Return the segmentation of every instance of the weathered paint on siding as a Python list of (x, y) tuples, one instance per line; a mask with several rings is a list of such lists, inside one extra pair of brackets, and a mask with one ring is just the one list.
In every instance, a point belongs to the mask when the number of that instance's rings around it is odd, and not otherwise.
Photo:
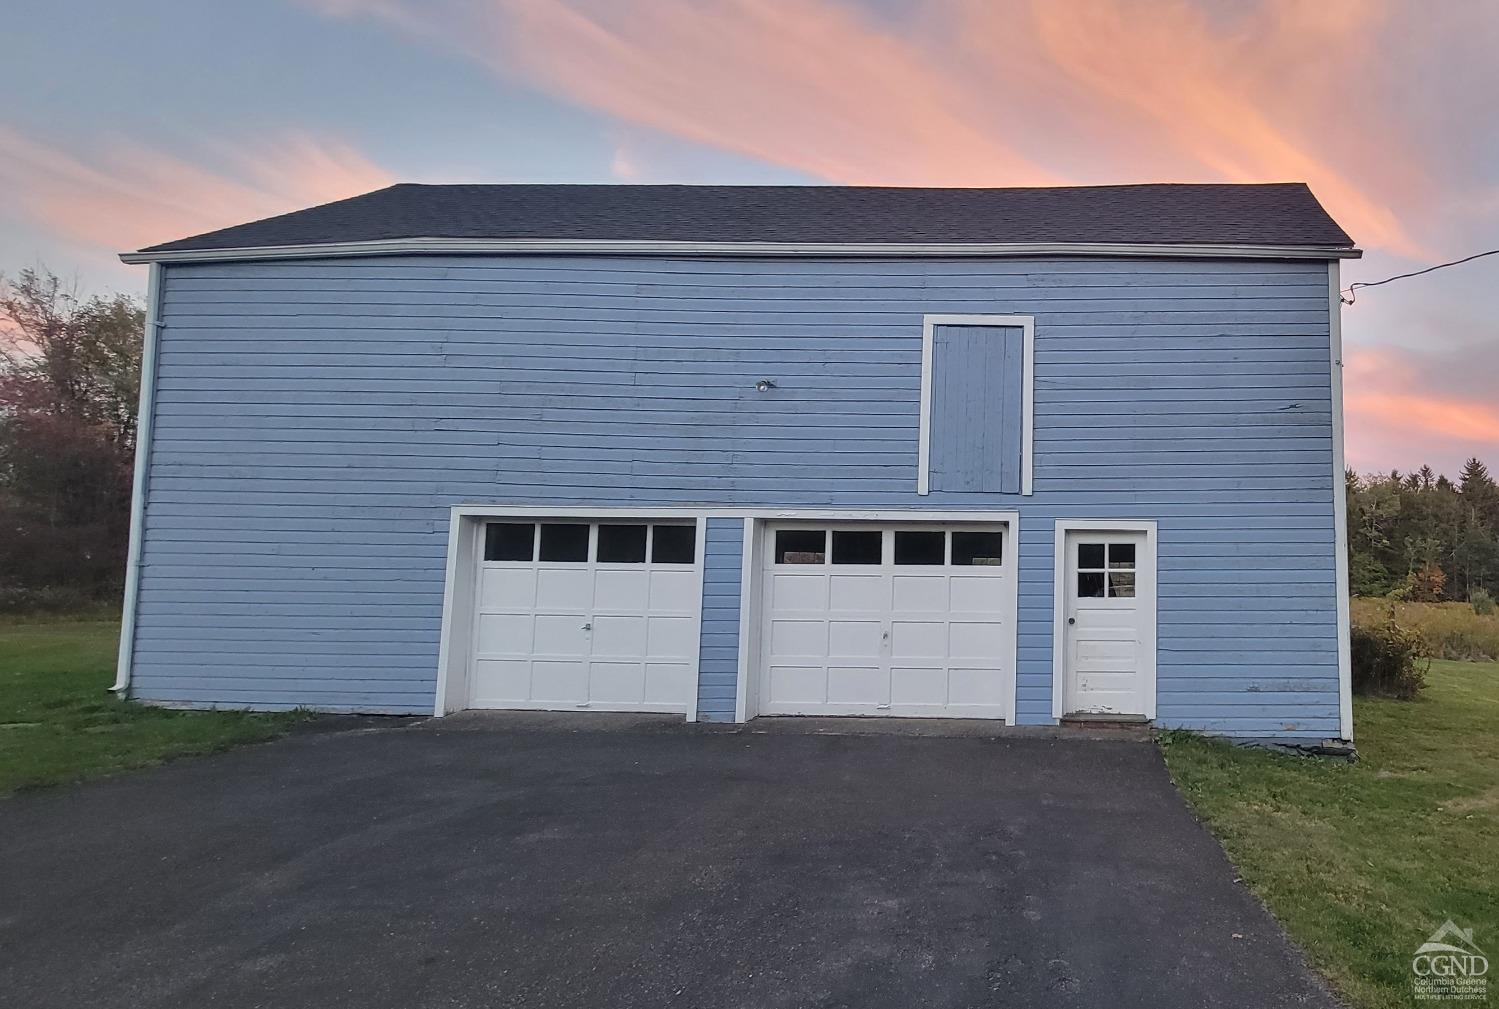
[(931, 448), (929, 464), (930, 488), (937, 491), (1019, 493), (1021, 489), (1023, 330), (1017, 327), (934, 326), (932, 351)]
[[(1018, 721), (1051, 719), (1052, 545), (1055, 518), (1156, 518), (1160, 529), (1158, 721), (1241, 735), (1337, 735), (1328, 305), (1324, 263), (1135, 260), (841, 261), (426, 257), (166, 266), (159, 376), (135, 662), (135, 697), (173, 702), (429, 711), (432, 701), (449, 507), (455, 503), (1000, 508), (1021, 512)], [(921, 324), (926, 312), (1035, 315), (1035, 495), (915, 490)]]
[(743, 519), (709, 518), (704, 551), (704, 584), (698, 698), (698, 718), (704, 721), (733, 721), (736, 707), (743, 538)]

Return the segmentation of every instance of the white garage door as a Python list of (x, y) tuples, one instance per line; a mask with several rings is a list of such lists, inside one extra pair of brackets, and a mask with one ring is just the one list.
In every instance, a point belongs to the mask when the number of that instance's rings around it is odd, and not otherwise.
[(691, 711), (696, 688), (701, 581), (694, 524), (571, 521), (547, 522), (486, 522), (479, 566), (470, 675), (470, 707), (483, 708), (560, 709), (679, 712)]
[(758, 709), (761, 714), (1008, 718), (1015, 647), (1011, 618), (1014, 589), (1005, 527), (847, 526), (771, 526), (765, 535), (762, 661)]

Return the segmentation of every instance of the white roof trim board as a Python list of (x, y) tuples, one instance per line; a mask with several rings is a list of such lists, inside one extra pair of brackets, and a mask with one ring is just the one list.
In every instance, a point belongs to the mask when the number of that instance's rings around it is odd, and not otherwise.
[(594, 240), (412, 238), (408, 239), (215, 249), (143, 251), (119, 255), (126, 264), (294, 259), (421, 254), (690, 256), (723, 257), (913, 257), (920, 258), (1073, 256), (1237, 259), (1250, 258), (1330, 260), (1361, 257), (1359, 249), (1316, 246), (1060, 243), (793, 243)]

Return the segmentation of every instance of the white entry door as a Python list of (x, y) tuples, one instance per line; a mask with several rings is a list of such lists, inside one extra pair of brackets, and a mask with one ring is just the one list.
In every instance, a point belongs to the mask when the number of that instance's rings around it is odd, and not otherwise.
[(1005, 527), (787, 525), (768, 528), (764, 539), (761, 663), (757, 710), (763, 715), (839, 715), (1007, 718), (1013, 691), (1014, 629), (1011, 618), (1014, 586)]
[(479, 566), (470, 673), (470, 707), (685, 712), (694, 709), (701, 593), (699, 546), (694, 524), (568, 520), (535, 522), (505, 520), (486, 523)]
[(1153, 638), (1154, 604), (1154, 573), (1146, 547), (1145, 532), (1067, 531), (1066, 536), (1063, 714), (1081, 713), (1153, 716), (1147, 690), (1153, 688)]

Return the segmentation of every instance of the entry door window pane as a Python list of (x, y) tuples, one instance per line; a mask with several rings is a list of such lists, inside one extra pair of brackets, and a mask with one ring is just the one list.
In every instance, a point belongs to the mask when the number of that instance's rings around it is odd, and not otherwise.
[(691, 564), (695, 562), (695, 525), (655, 525), (652, 530), (652, 562), (658, 564)]
[(647, 525), (621, 525), (601, 524), (599, 528), (596, 558), (600, 563), (644, 563), (646, 558)]
[(826, 546), (827, 534), (826, 530), (781, 529), (776, 531), (775, 560), (776, 564), (826, 564)]
[(1105, 594), (1105, 576), (1103, 572), (1095, 572), (1079, 571), (1077, 577), (1077, 598), (1103, 598)]
[(1109, 596), (1119, 598), (1133, 598), (1135, 594), (1135, 571), (1112, 571), (1108, 573)]
[(999, 532), (973, 532), (953, 531), (952, 536), (952, 564), (960, 566), (1000, 566), (1002, 562), (1003, 535)]
[(512, 561), (529, 562), (534, 559), (535, 539), (535, 523), (504, 523), (492, 522), (486, 524), (484, 555), (485, 561)]
[(541, 525), (540, 544), (540, 560), (544, 562), (586, 562), (588, 557), (589, 539), (589, 525), (569, 523), (545, 523)]
[(1113, 569), (1131, 569), (1135, 567), (1136, 550), (1134, 542), (1113, 542), (1108, 545), (1108, 568)]
[(894, 561), (896, 565), (932, 565), (939, 566), (945, 564), (945, 545), (946, 533), (939, 531), (906, 531), (895, 531), (895, 556)]
[(883, 532), (876, 531), (832, 531), (832, 563), (836, 565), (878, 565), (882, 563)]
[(1105, 567), (1105, 551), (1106, 547), (1104, 543), (1079, 543), (1078, 548), (1077, 568), (1082, 569), (1101, 569)]

